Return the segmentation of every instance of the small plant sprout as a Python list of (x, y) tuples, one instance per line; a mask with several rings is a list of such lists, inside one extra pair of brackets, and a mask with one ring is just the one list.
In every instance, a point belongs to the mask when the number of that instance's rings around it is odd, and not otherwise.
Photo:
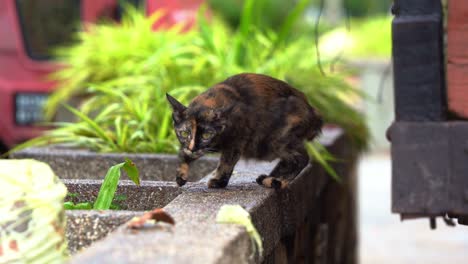
[[(70, 210), (88, 210), (92, 209), (97, 210), (105, 210), (112, 209), (117, 210), (121, 208), (118, 202), (122, 201), (126, 199), (126, 195), (115, 195), (118, 184), (121, 174), (121, 168), (126, 172), (128, 176), (135, 184), (140, 185), (139, 172), (137, 168), (134, 163), (130, 160), (126, 158), (125, 162), (112, 166), (108, 171), (104, 179), (99, 191), (98, 197), (94, 203), (90, 202), (74, 203), (70, 201), (64, 203), (64, 208)], [(73, 193), (68, 195), (71, 198), (76, 198), (78, 195)]]

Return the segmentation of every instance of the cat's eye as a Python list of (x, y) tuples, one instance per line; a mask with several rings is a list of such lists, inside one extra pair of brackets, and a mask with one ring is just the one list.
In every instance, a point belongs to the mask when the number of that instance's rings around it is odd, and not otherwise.
[(189, 132), (187, 131), (183, 131), (179, 134), (181, 134), (181, 136), (185, 138), (189, 136)]
[(211, 138), (212, 137), (212, 133), (203, 133), (202, 136), (202, 138), (206, 140), (207, 139)]

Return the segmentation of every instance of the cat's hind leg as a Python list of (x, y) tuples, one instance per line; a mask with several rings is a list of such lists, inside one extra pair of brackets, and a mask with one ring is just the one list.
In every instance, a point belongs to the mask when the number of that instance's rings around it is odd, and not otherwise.
[(302, 144), (295, 149), (288, 153), (290, 154), (282, 158), (269, 175), (260, 175), (256, 180), (257, 183), (264, 186), (269, 188), (280, 189), (284, 189), (288, 185), (289, 181), (298, 175), (307, 165), (309, 161), (309, 157), (305, 148)]

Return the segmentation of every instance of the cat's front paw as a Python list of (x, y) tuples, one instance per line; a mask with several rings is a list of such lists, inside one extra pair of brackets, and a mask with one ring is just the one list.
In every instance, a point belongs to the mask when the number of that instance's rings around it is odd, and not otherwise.
[(176, 182), (179, 187), (181, 187), (186, 184), (187, 180), (186, 180), (179, 176), (176, 177)]
[(182, 163), (178, 169), (177, 168), (176, 181), (177, 185), (180, 187), (186, 184), (188, 176), (188, 168), (189, 170), (188, 164)]
[(228, 184), (229, 180), (227, 179), (219, 179), (213, 178), (208, 181), (208, 188), (225, 188)]

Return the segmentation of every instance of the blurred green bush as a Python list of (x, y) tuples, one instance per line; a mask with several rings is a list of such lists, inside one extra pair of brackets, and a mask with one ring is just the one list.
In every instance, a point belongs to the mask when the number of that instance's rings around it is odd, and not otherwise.
[(89, 96), (78, 109), (69, 108), (78, 118), (78, 122), (56, 123), (56, 128), (20, 146), (16, 150), (30, 146), (44, 145), (52, 143), (64, 143), (72, 146), (83, 147), (100, 152), (176, 152), (178, 144), (171, 125), (171, 110), (165, 100), (166, 91), (186, 104), (198, 93), (234, 74), (245, 72), (263, 73), (287, 81), (305, 93), (311, 104), (317, 107), (327, 122), (336, 124), (344, 128), (358, 147), (366, 147), (368, 135), (363, 116), (351, 105), (363, 95), (345, 82), (346, 72), (323, 76), (316, 67), (315, 51), (312, 37), (290, 37), (291, 29), (308, 5), (308, 0), (300, 0), (291, 9), (278, 30), (259, 26), (257, 17), (261, 12), (259, 2), (269, 2), (264, 0), (246, 0), (243, 6), (238, 27), (233, 29), (217, 18), (209, 22), (199, 15), (197, 27), (192, 31), (180, 33), (181, 24), (168, 30), (152, 32), (151, 25), (161, 16), (159, 12), (148, 18), (136, 10), (128, 8), (121, 24), (101, 24), (93, 26), (89, 31), (79, 33), (77, 45), (58, 50), (57, 56), (66, 66), (51, 76), (60, 84), (47, 106), (48, 115), (52, 116), (58, 105), (75, 95), (84, 93)]
[(374, 16), (378, 15), (389, 14), (391, 3), (394, 1), (390, 0), (343, 0), (344, 7), (348, 10), (350, 16), (355, 17), (360, 17), (362, 18), (368, 16)]
[[(284, 22), (289, 13), (298, 2), (297, 0), (290, 0), (286, 1), (282, 0), (271, 0), (269, 1), (257, 1), (253, 4), (258, 5), (255, 9), (261, 11), (261, 14), (259, 14), (255, 17), (256, 21), (256, 26), (260, 28), (279, 28)], [(212, 10), (217, 13), (233, 28), (238, 27), (240, 23), (245, 0), (207, 0)]]
[(320, 39), (320, 50), (323, 54), (325, 58), (329, 58), (336, 57), (339, 53), (342, 59), (348, 60), (365, 59), (384, 59), (389, 60), (391, 56), (391, 22), (392, 16), (378, 16), (362, 19), (351, 19), (349, 32), (344, 25), (331, 30), (322, 35)]

